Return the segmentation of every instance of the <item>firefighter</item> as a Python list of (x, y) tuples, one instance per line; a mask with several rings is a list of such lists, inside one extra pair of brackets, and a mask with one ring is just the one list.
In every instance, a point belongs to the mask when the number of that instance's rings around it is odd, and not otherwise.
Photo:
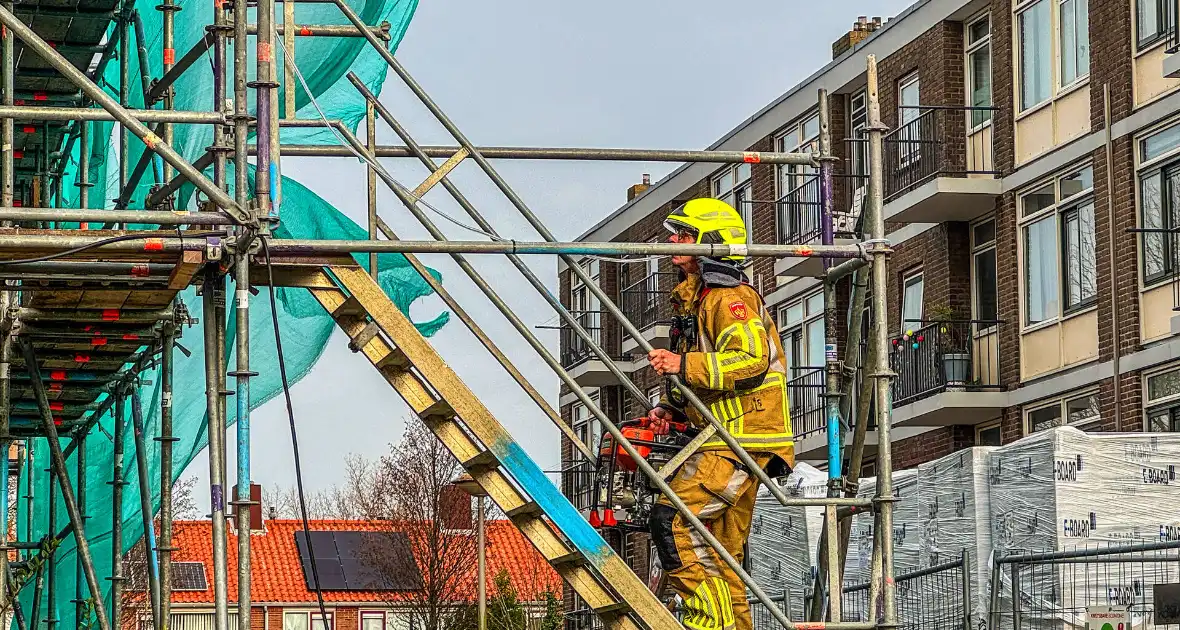
[[(742, 256), (714, 257), (672, 256), (683, 277), (671, 296), (674, 312), (671, 350), (654, 349), (647, 357), (652, 368), (662, 376), (679, 376), (737, 441), (772, 478), (787, 474), (794, 465), (794, 443), (788, 408), (784, 354), (774, 321), (756, 290), (745, 281)], [(649, 526), (667, 582), (684, 601), (684, 625), (694, 630), (750, 630), (752, 623), (744, 584), (678, 513), (664, 496), (653, 509)], [(740, 564), (750, 527), (759, 481), (716, 434), (690, 456), (669, 482), (672, 489)], [(747, 232), (742, 217), (729, 204), (713, 198), (693, 199), (667, 217), (665, 227), (672, 232), (671, 243), (745, 245)], [(667, 433), (671, 422), (686, 422), (701, 428), (707, 423), (667, 378), (664, 395), (648, 417), (657, 434)]]

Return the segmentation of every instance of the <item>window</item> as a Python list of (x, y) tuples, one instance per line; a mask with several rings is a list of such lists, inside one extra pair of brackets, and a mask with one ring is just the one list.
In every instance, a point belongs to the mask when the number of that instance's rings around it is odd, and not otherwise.
[(284, 612), (283, 619), (283, 630), (333, 630), (334, 626), (334, 617), (333, 613), (328, 613), (327, 624), (324, 623), (324, 619), (320, 613), (302, 612)]
[(848, 152), (850, 156), (850, 166), (849, 175), (868, 176), (867, 139), (863, 131), (867, 128), (867, 100), (866, 91), (862, 89), (854, 94), (849, 101), (849, 118), (851, 132), (849, 138), (851, 145)]
[(1089, 45), (1088, 0), (1059, 0), (1059, 14), (1061, 34), (1060, 53), (1060, 70), (1059, 85), (1063, 87), (1071, 85), (1089, 74)]
[(817, 368), (825, 365), (825, 354), (824, 302), (822, 290), (788, 304), (779, 311), (779, 328), (781, 332), (789, 378), (799, 377), (799, 372), (809, 368)]
[(923, 303), (924, 280), (921, 271), (904, 276), (902, 282), (903, 289), (902, 296), (900, 331), (903, 333), (907, 330), (920, 327), (924, 312)]
[(648, 390), (647, 395), (649, 404), (654, 407), (656, 405), (662, 400), (663, 388), (660, 386), (654, 386)]
[(1029, 5), (1018, 14), (1020, 71), (1020, 110), (1024, 111), (1046, 101), (1052, 96), (1051, 78), (1052, 70), (1052, 34), (1050, 4), (1053, 0), (1039, 0)]
[[(603, 430), (600, 420), (587, 406), (579, 402), (573, 405), (571, 411), (571, 428), (581, 442), (589, 447), (592, 452), (598, 452)], [(586, 469), (580, 468), (571, 473), (573, 478), (571, 497), (573, 504), (580, 509), (589, 507), (592, 501), (592, 478)], [(597, 392), (588, 395), (595, 407), (599, 404), (599, 395)]]
[(1180, 366), (1172, 366), (1164, 371), (1146, 376), (1144, 390), (1147, 422), (1146, 429), (1153, 432), (1175, 432), (1180, 431)]
[(751, 226), (751, 209), (752, 203), (751, 166), (747, 162), (729, 167), (727, 167), (713, 179), (712, 186), (713, 197), (725, 201), (735, 208), (742, 216), (747, 226)]
[(971, 127), (977, 127), (991, 120), (992, 112), (989, 108), (992, 104), (990, 36), (991, 38), (990, 15), (985, 15), (968, 24), (966, 31), (966, 65), (968, 93), (968, 105), (974, 108), (971, 112)]
[(978, 426), (976, 430), (976, 446), (1000, 446), (1002, 442), (1001, 426), (998, 422), (994, 424)]
[(1025, 325), (1034, 325), (1089, 307), (1095, 302), (1097, 293), (1096, 272), (1092, 166), (1087, 166), (1044, 184), (1020, 198), (1023, 232)]
[[(973, 300), (974, 318), (983, 322), (994, 322), (998, 317), (997, 276), (997, 268), (995, 234), (996, 225), (993, 218), (972, 226), (972, 249), (973, 253), (972, 268)], [(991, 324), (981, 323), (980, 328), (986, 328)]]
[(1098, 393), (1094, 391), (1060, 399), (1049, 404), (1036, 407), (1028, 411), (1026, 415), (1028, 433), (1034, 433), (1064, 425), (1075, 426), (1081, 430), (1092, 431), (1100, 428), (1100, 416), (1098, 404)]
[(1020, 77), (1020, 112), (1048, 102), (1055, 94), (1066, 90), (1083, 81), (1089, 74), (1089, 35), (1088, 0), (1025, 0), (1017, 10), (1018, 46)]
[(912, 124), (921, 116), (920, 103), (920, 82), (917, 72), (899, 81), (898, 87), (898, 139), (899, 145), (897, 149), (901, 167), (907, 166), (911, 157), (916, 160), (917, 154), (922, 149), (922, 134), (921, 123)]
[(899, 126), (903, 126), (919, 117), (920, 95), (920, 82), (918, 74), (915, 73), (899, 82)]
[[(589, 332), (592, 338), (597, 342), (601, 341), (600, 329), (601, 325), (600, 305), (597, 298), (577, 275), (572, 275), (571, 308), (572, 314), (576, 316), (579, 324)], [(579, 262), (582, 268), (596, 286), (600, 282), (600, 264), (598, 259), (589, 259)]]
[(394, 613), (381, 611), (362, 611), (360, 614), (360, 630), (399, 630), (400, 627), (405, 627), (404, 623), (399, 626)]
[[(803, 165), (778, 165), (776, 172), (777, 199), (789, 202), (786, 207), (780, 206), (777, 212), (780, 224), (778, 228), (780, 235), (799, 235), (816, 234), (820, 233), (819, 186), (816, 177), (818, 169)], [(775, 141), (776, 151), (795, 153), (817, 153), (820, 126), (818, 113), (812, 113), (790, 125)], [(782, 216), (785, 209), (789, 216)]]
[[(1139, 141), (1140, 164), (1139, 187), (1141, 227), (1146, 229), (1169, 230), (1180, 227), (1180, 123), (1148, 135)], [(1180, 266), (1180, 250), (1176, 246), (1177, 241), (1171, 233), (1146, 232), (1141, 235), (1144, 285), (1149, 285), (1171, 277)]]
[(1136, 18), (1137, 48), (1141, 51), (1161, 42), (1167, 37), (1168, 29), (1173, 25), (1175, 18), (1173, 11), (1174, 0), (1136, 0)]

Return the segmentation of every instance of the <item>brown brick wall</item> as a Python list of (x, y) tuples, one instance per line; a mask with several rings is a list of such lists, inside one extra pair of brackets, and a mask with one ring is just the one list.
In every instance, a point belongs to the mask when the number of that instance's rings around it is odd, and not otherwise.
[(1132, 50), (1132, 2), (1112, 2), (1108, 0), (1089, 0), (1091, 83), (1091, 129), (1100, 130), (1104, 127), (1104, 107), (1103, 84), (1110, 83), (1112, 120), (1117, 121), (1130, 115), (1133, 107), (1133, 95), (1132, 78), (1134, 74)]
[(923, 302), (926, 310), (940, 304), (948, 305), (964, 318), (969, 317), (971, 312), (970, 275), (970, 238), (967, 224), (960, 222), (947, 222), (934, 227), (896, 247), (896, 252), (889, 258), (888, 317), (890, 334), (895, 335), (901, 324), (901, 284), (904, 277), (920, 269), (924, 275)]
[(894, 470), (908, 469), (949, 454), (955, 451), (973, 446), (975, 442), (974, 427), (968, 426), (950, 426), (936, 429), (910, 438), (894, 441), (891, 460)]

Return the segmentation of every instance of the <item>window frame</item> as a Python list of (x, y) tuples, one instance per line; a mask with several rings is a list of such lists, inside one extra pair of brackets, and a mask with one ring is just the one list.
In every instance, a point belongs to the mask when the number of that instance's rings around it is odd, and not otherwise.
[(990, 422), (978, 425), (975, 428), (975, 446), (995, 446), (993, 445), (987, 445), (981, 444), (981, 434), (986, 431), (996, 430), (1000, 430), (1000, 441), (1002, 446), (1002, 424), (999, 420), (994, 422)]
[[(1021, 314), (1020, 319), (1022, 332), (1028, 332), (1060, 322), (1097, 307), (1097, 279), (1093, 296), (1067, 309), (1065, 297), (1067, 289), (1065, 282), (1067, 260), (1064, 249), (1063, 228), (1063, 215), (1085, 205), (1095, 203), (1093, 165), (1086, 160), (1061, 170), (1055, 175), (1028, 186), (1017, 196), (1018, 236), (1018, 254)], [(1029, 265), (1028, 257), (1027, 230), (1032, 225), (1051, 218), (1054, 222), (1053, 229), (1056, 253), (1055, 261), (1057, 310), (1055, 314), (1050, 314), (1040, 321), (1029, 323), (1028, 277)], [(1054, 202), (1028, 215), (1023, 214), (1025, 200), (1045, 188), (1052, 183)], [(1090, 169), (1090, 186), (1063, 198), (1061, 182)], [(1095, 225), (1095, 237), (1094, 274), (1097, 275), (1097, 226)]]
[[(818, 109), (811, 109), (792, 121), (776, 134), (773, 139), (775, 151), (787, 153), (810, 152), (819, 152), (819, 139), (821, 132)], [(819, 175), (819, 170), (809, 166), (780, 164), (774, 167), (775, 212), (776, 234), (781, 236), (785, 226), (781, 225), (781, 215), (779, 203), (788, 195), (807, 183), (808, 179)], [(809, 134), (807, 130), (814, 123), (814, 134)], [(805, 218), (800, 225), (805, 223)]]
[[(1088, 0), (1053, 0), (1054, 8), (1054, 16), (1050, 23), (1056, 26), (1055, 49), (1054, 57), (1057, 65), (1057, 74), (1055, 78), (1056, 94), (1062, 94), (1073, 90), (1078, 86), (1088, 82), (1092, 69), (1090, 65), (1089, 54), (1090, 50)], [(1063, 84), (1064, 72), (1065, 52), (1063, 12), (1063, 6), (1068, 2), (1075, 2), (1077, 7), (1085, 7), (1086, 26), (1084, 30), (1086, 55), (1084, 57), (1086, 61), (1086, 73), (1078, 72), (1072, 81)], [(1075, 25), (1075, 48), (1074, 53), (1076, 53), (1076, 42), (1079, 35)], [(1074, 60), (1076, 65), (1083, 57), (1079, 57)], [(1077, 14), (1075, 9), (1075, 21)]]
[[(285, 629), (286, 623), (287, 616), (303, 615), (307, 621), (307, 626), (308, 630), (315, 630), (314, 621), (318, 618), (322, 620), (322, 616), (319, 611), (305, 610), (290, 610), (284, 609), (282, 622)], [(327, 611), (327, 621), (323, 625), (326, 630), (335, 630), (336, 624), (335, 613), (335, 609)]]
[(362, 609), (358, 611), (358, 630), (364, 630), (364, 621), (375, 618), (379, 616), (382, 622), (382, 630), (388, 630), (393, 622), (394, 613), (388, 610), (370, 609)]
[(1151, 50), (1163, 44), (1167, 39), (1169, 22), (1175, 20), (1175, 16), (1168, 15), (1172, 10), (1172, 0), (1148, 0), (1156, 5), (1157, 30), (1145, 40), (1142, 36), (1141, 26), (1139, 18), (1139, 5), (1146, 0), (1134, 0), (1132, 7), (1132, 26), (1134, 37), (1134, 56), (1138, 56)]
[[(1094, 430), (1083, 427), (1096, 423), (1100, 430), (1102, 421), (1101, 410), (1101, 403), (1096, 400), (1100, 391), (1096, 388), (1090, 388), (1060, 396), (1054, 399), (1043, 401), (1025, 406), (1022, 410), (1022, 415), (1024, 427), (1024, 435), (1027, 436), (1061, 426), (1073, 426), (1088, 432)], [(1093, 419), (1086, 422), (1074, 423), (1069, 421), (1069, 403), (1089, 397), (1096, 397), (1095, 407), (1099, 414)], [(1036, 431), (1033, 430), (1030, 417), (1032, 413), (1043, 410), (1053, 408), (1055, 405), (1058, 409), (1060, 424)]]
[[(925, 315), (924, 270), (921, 266), (902, 272), (900, 277), (899, 308), (899, 323), (900, 327), (899, 334), (903, 334), (907, 331), (921, 327), (921, 321)], [(911, 321), (906, 318), (906, 290), (915, 279), (921, 282), (921, 291), (919, 303), (919, 312), (918, 321)]]
[[(588, 431), (594, 426), (598, 426), (597, 436), (601, 436), (602, 432), (601, 420), (584, 404), (576, 400), (571, 406), (570, 411), (569, 424), (572, 430), (585, 445), (595, 452), (601, 444), (596, 444)], [(581, 506), (580, 503), (584, 496), (588, 502), (591, 498), (591, 492), (594, 484), (592, 478), (584, 471), (576, 471), (570, 487), (568, 499), (579, 509), (589, 506)], [(601, 407), (601, 391), (587, 392), (587, 396), (595, 406)], [(579, 410), (583, 410), (586, 415), (584, 419), (578, 417)]]
[[(1136, 164), (1134, 185), (1136, 204), (1136, 225), (1140, 228), (1146, 228), (1144, 211), (1145, 207), (1143, 191), (1144, 180), (1147, 176), (1158, 177), (1160, 182), (1160, 209), (1161, 229), (1180, 227), (1180, 208), (1171, 209), (1163, 207), (1168, 198), (1163, 186), (1166, 181), (1166, 174), (1173, 170), (1180, 170), (1180, 138), (1167, 150), (1149, 159), (1144, 159), (1147, 140), (1160, 134), (1171, 131), (1180, 132), (1180, 120), (1174, 118), (1135, 135), (1134, 156)], [(1170, 267), (1166, 261), (1162, 269), (1156, 274), (1149, 276), (1147, 268), (1147, 239), (1151, 234), (1141, 233), (1137, 243), (1140, 258), (1139, 273), (1142, 290), (1149, 290), (1170, 282), (1175, 274), (1180, 273), (1180, 252), (1173, 256)], [(1161, 246), (1166, 260), (1168, 253), (1166, 240)], [(1180, 250), (1180, 240), (1173, 243), (1173, 248)], [(1178, 220), (1172, 221), (1172, 215), (1176, 215)]]
[[(752, 164), (744, 163), (729, 165), (714, 173), (710, 179), (710, 193), (713, 198), (725, 201), (738, 211), (748, 227), (751, 223), (752, 211), (752, 193), (753, 187)], [(723, 191), (719, 190), (719, 183), (724, 179), (729, 179), (729, 187)], [(743, 169), (745, 173), (744, 179), (740, 179)]]
[[(974, 104), (972, 90), (975, 77), (975, 70), (972, 62), (974, 55), (986, 48), (988, 75), (988, 102), (987, 107), (993, 107), (995, 103), (992, 38), (993, 31), (990, 11), (984, 11), (967, 21), (964, 30), (965, 98), (967, 107), (981, 107)], [(968, 115), (968, 134), (974, 134), (991, 125), (993, 116), (993, 109), (985, 110), (969, 110)], [(987, 34), (976, 41), (971, 41), (971, 30), (974, 25), (987, 21), (988, 29)]]
[[(1089, 63), (1087, 53), (1087, 72), (1078, 74), (1070, 83), (1062, 84), (1063, 32), (1061, 21), (1061, 5), (1065, 0), (1019, 0), (1013, 9), (1013, 20), (1014, 58), (1012, 67), (1015, 111), (1015, 121), (1024, 118), (1088, 84), (1093, 70)], [(1023, 93), (1025, 82), (1024, 71), (1023, 36), (1021, 28), (1021, 16), (1043, 2), (1048, 4), (1049, 43), (1049, 74), (1048, 95), (1039, 101), (1026, 105), (1023, 100)], [(1084, 0), (1078, 0), (1086, 9), (1086, 20), (1089, 24), (1088, 3)], [(1086, 29), (1086, 48), (1088, 53), (1090, 49), (1089, 29)]]
[[(999, 320), (998, 277), (998, 265), (997, 238), (996, 230), (999, 225), (994, 215), (972, 222), (969, 227), (971, 247), (970, 277), (972, 294), (971, 299), (971, 307), (972, 317), (979, 322), (983, 322), (984, 319), (979, 309), (979, 300), (977, 264), (978, 256), (990, 253), (995, 261), (997, 272), (996, 285), (992, 287), (996, 303), (994, 320)], [(976, 238), (976, 228), (989, 222), (993, 224), (992, 239), (979, 243)], [(976, 335), (990, 334), (999, 325), (995, 323), (977, 323)]]
[(1149, 382), (1152, 378), (1173, 372), (1180, 372), (1180, 363), (1174, 363), (1142, 373), (1142, 380), (1143, 431), (1147, 433), (1159, 433), (1151, 428), (1151, 417), (1161, 411), (1171, 411), (1180, 406), (1180, 391), (1157, 398), (1149, 398), (1150, 394)]
[[(580, 325), (584, 327), (596, 343), (602, 344), (601, 321), (602, 323), (601, 304), (595, 295), (576, 273), (571, 272), (570, 310)], [(601, 286), (601, 261), (596, 258), (585, 258), (577, 263), (587, 274), (595, 286)], [(578, 299), (579, 291), (584, 291), (585, 304), (581, 306)]]
[[(800, 295), (786, 302), (778, 308), (776, 319), (780, 335), (780, 340), (784, 345), (784, 352), (790, 352), (790, 359), (797, 358), (792, 346), (788, 347), (789, 343), (787, 338), (797, 331), (800, 335), (802, 349), (810, 355), (808, 341), (812, 325), (817, 325), (826, 333), (826, 326), (823, 296), (823, 289)], [(787, 370), (788, 380), (795, 378), (799, 374), (792, 374), (790, 369), (821, 368), (826, 364), (823, 357), (813, 357), (807, 356), (807, 361), (795, 366), (790, 365), (789, 359), (784, 361)], [(799, 306), (801, 314), (797, 321), (793, 321), (788, 317), (789, 309)], [(814, 312), (810, 310), (811, 302), (816, 297), (820, 297), (819, 306)]]

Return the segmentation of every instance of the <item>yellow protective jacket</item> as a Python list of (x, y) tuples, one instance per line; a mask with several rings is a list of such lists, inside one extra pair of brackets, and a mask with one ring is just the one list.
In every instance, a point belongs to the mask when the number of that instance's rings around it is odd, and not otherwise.
[[(672, 303), (676, 315), (695, 318), (695, 339), (681, 338), (673, 351), (682, 355), (680, 377), (748, 452), (776, 454), (787, 466), (794, 467), (794, 444), (786, 387), (787, 380), (784, 354), (776, 326), (760, 295), (748, 284), (729, 287), (705, 287), (700, 276), (694, 274), (679, 284), (673, 291)], [(678, 392), (672, 390), (665, 393), (660, 405), (682, 415), (699, 428), (708, 424), (695, 409), (679, 400)], [(736, 461), (737, 457), (718, 436), (702, 444), (701, 451), (716, 451)]]

